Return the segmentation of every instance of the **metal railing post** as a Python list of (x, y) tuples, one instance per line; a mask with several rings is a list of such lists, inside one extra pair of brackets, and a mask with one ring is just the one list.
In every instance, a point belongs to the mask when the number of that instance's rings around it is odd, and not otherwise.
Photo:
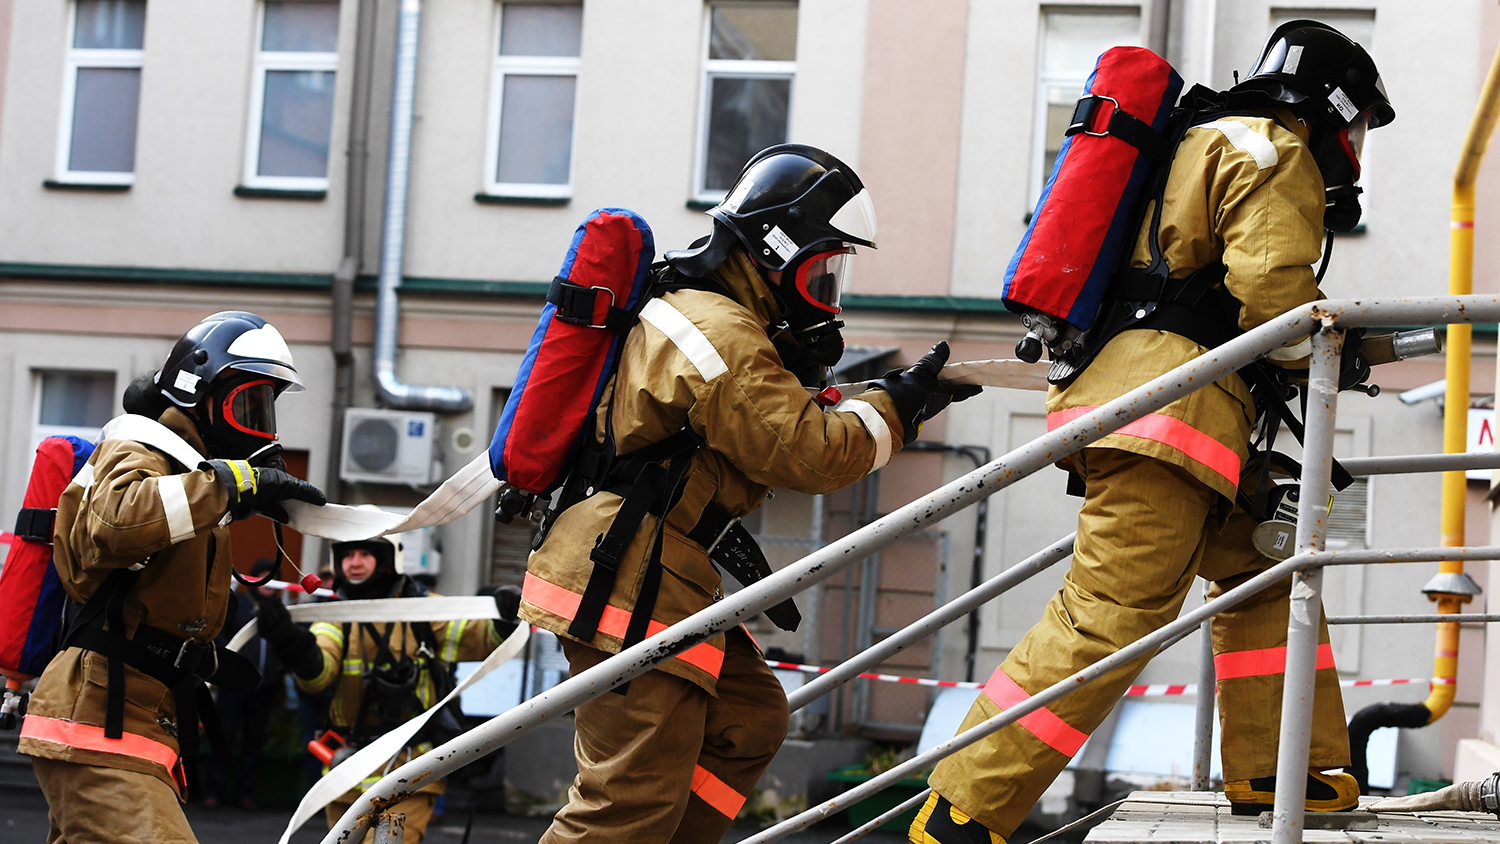
[(406, 816), (405, 813), (385, 811), (377, 815), (374, 826), (374, 844), (403, 844), (404, 838)]
[(1210, 790), (1212, 744), (1216, 694), (1216, 673), (1211, 632), (1211, 619), (1205, 619), (1200, 628), (1201, 634), (1194, 744), (1194, 769), (1191, 784), (1192, 791), (1206, 791)]
[[(1273, 827), (1273, 844), (1300, 844), (1303, 835), (1309, 749), (1311, 738), (1316, 666), (1320, 634), (1322, 566), (1313, 566), (1292, 576), (1280, 735), (1277, 754), (1277, 772)], [(1332, 454), (1343, 333), (1325, 318), (1323, 326), (1312, 334), (1312, 362), (1309, 374), (1303, 466), (1298, 505), (1296, 553), (1321, 552), (1325, 543), (1330, 501)]]

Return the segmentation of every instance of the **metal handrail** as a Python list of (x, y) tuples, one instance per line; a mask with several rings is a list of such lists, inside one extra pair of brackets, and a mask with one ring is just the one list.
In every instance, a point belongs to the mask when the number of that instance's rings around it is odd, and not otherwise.
[[(893, 767), (850, 790), (741, 842), (741, 844), (766, 844), (807, 827), (910, 776), (933, 767), (941, 759), (976, 742), (1032, 712), (1043, 707), (1157, 649), (1162, 644), (1197, 627), (1203, 621), (1250, 598), (1282, 580), (1307, 569), (1319, 569), (1326, 565), (1353, 565), (1440, 561), (1444, 559), (1500, 560), (1500, 546), (1489, 547), (1308, 552), (1300, 553), (1258, 574), (1237, 587), (1183, 615), (1167, 625), (961, 733), (954, 738)], [(1292, 685), (1289, 664), (1287, 686)], [(1305, 776), (1297, 778), (1305, 787)], [(1307, 753), (1302, 754), (1304, 768)]]
[[(325, 844), (357, 839), (378, 812), (440, 777), (500, 747), (547, 720), (571, 710), (698, 643), (839, 572), (848, 565), (958, 511), (1077, 451), (1136, 419), (1237, 371), (1271, 350), (1294, 343), (1320, 328), (1500, 321), (1500, 296), (1447, 297), (1322, 301), (1293, 310), (1000, 457), (732, 595), (395, 770), (359, 797), (324, 839)], [(980, 729), (995, 730), (1076, 687), (1059, 684), (1000, 715), (1004, 724), (992, 719), (920, 758), (950, 753), (983, 736), (978, 734), (961, 744), (954, 743)], [(1203, 620), (1206, 607), (1217, 607), (1257, 578), (1085, 670), (1090, 672), (1129, 652), (1130, 660), (1170, 638), (1184, 619)], [(1315, 362), (1312, 383), (1319, 390), (1338, 360), (1326, 351), (1336, 331), (1316, 331), (1314, 347), (1323, 352)], [(1309, 444), (1305, 485), (1331, 452), (1331, 416), (1327, 423), (1330, 442)], [(896, 780), (882, 775), (848, 793), (863, 797)], [(1309, 559), (1305, 552), (1269, 570), (1291, 574), (1290, 562)], [(1303, 514), (1310, 524), (1320, 495), (1304, 495), (1302, 500), (1315, 502)], [(1297, 649), (1288, 644), (1288, 678), (1294, 673)], [(1278, 794), (1278, 818), (1287, 817)], [(1295, 795), (1299, 818), (1303, 795)], [(915, 771), (906, 762), (896, 770)], [(1453, 552), (1432, 559), (1455, 559)]]

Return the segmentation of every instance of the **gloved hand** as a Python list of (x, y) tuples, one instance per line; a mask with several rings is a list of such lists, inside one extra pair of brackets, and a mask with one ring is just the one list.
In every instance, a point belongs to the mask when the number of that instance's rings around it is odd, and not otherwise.
[(240, 520), (258, 512), (283, 523), (289, 522), (289, 516), (279, 502), (295, 499), (321, 506), (326, 504), (326, 497), (318, 488), (279, 469), (253, 466), (246, 460), (221, 460), (215, 459), (200, 464), (198, 469), (212, 469), (228, 493), (229, 503), (228, 511), (233, 520)]
[(950, 384), (939, 381), (937, 375), (948, 360), (950, 352), (946, 341), (938, 343), (914, 365), (905, 370), (893, 370), (871, 386), (889, 392), (903, 426), (903, 446), (914, 441), (920, 433), (922, 423), (943, 410), (953, 401), (960, 401), (978, 394), (982, 388), (971, 385)]
[(308, 630), (297, 625), (292, 619), (286, 607), (278, 597), (257, 598), (258, 634), (269, 644), (276, 655), (294, 674), (308, 680), (319, 675), (323, 667), (323, 655), (316, 643), (316, 637)]
[(494, 627), (502, 640), (508, 637), (517, 628), (519, 621), (518, 611), (521, 599), (521, 589), (513, 585), (497, 587), (492, 594), (500, 617), (494, 621)]

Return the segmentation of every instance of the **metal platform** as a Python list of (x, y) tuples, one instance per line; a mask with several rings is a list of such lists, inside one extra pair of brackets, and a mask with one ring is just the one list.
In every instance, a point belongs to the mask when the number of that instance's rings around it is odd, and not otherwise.
[[(1221, 792), (1161, 792), (1137, 791), (1106, 820), (1088, 833), (1085, 844), (1187, 844), (1269, 842), (1273, 831), (1257, 817), (1235, 817)], [(1353, 821), (1359, 828), (1327, 829), (1305, 829), (1302, 840), (1308, 844), (1331, 842), (1360, 842), (1364, 844), (1471, 844), (1475, 842), (1500, 842), (1500, 819), (1480, 813), (1434, 812), (1417, 814), (1393, 814), (1345, 813), (1341, 818), (1369, 815)], [(1376, 798), (1362, 798), (1362, 806)]]

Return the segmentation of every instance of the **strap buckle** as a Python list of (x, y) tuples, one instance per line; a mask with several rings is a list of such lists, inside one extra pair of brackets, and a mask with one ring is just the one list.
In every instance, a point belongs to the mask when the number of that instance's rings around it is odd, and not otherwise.
[[(197, 643), (190, 639), (184, 639), (173, 662), (173, 667), (185, 670), (203, 680), (209, 680), (218, 670), (217, 647), (211, 642), (205, 645)], [(206, 674), (201, 671), (205, 661), (204, 656), (210, 657), (207, 661), (212, 667)], [(184, 665), (185, 661), (191, 664)]]
[(1087, 135), (1097, 137), (1105, 137), (1109, 135), (1109, 121), (1104, 121), (1104, 127), (1102, 131), (1090, 129), (1090, 124), (1095, 123), (1095, 118), (1099, 112), (1101, 102), (1108, 101), (1114, 106), (1111, 116), (1120, 111), (1120, 106), (1117, 100), (1111, 97), (1091, 94), (1080, 98), (1077, 103), (1065, 135), (1072, 135), (1080, 132)]
[(51, 545), (52, 543), (57, 509), (39, 508), (23, 508), (18, 512), (14, 533), (23, 540)]
[(615, 292), (607, 287), (578, 285), (559, 277), (554, 283), (554, 288), (557, 292), (555, 318), (566, 323), (598, 329), (610, 328), (607, 322), (594, 323), (594, 318), (599, 300), (598, 295), (601, 291), (608, 296), (609, 304), (605, 312), (607, 316), (615, 307)]
[(619, 554), (606, 548), (607, 534), (602, 533), (596, 538), (596, 542), (590, 553), (590, 560), (597, 565), (602, 566), (612, 571), (617, 571), (619, 563)]

